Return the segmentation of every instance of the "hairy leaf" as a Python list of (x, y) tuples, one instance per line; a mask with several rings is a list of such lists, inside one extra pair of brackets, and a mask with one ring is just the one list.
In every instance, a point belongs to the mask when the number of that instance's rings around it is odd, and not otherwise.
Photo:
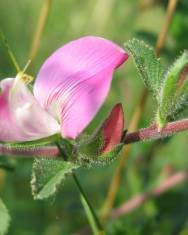
[(137, 39), (133, 39), (128, 41), (125, 45), (126, 50), (132, 55), (137, 67), (142, 79), (143, 79), (144, 83), (146, 86), (153, 94), (157, 98), (156, 94), (157, 95), (159, 91), (164, 71), (161, 65), (160, 61), (156, 56), (154, 52), (154, 49), (150, 47), (142, 41), (141, 41)]
[(62, 184), (66, 177), (71, 174), (74, 170), (78, 168), (78, 165), (74, 164), (73, 163), (60, 160), (52, 159), (36, 159), (34, 162), (33, 167), (32, 178), (31, 182), (32, 192), (35, 199), (45, 199), (51, 196), (55, 195), (58, 189)]
[(10, 216), (6, 207), (2, 200), (0, 198), (0, 235), (3, 235), (7, 233), (8, 231), (9, 226), (10, 222)]
[(188, 83), (187, 79), (188, 71), (187, 64), (188, 66), (188, 51), (184, 51), (183, 53), (175, 62), (170, 68), (166, 74), (161, 88), (161, 92), (159, 94), (159, 107), (157, 116), (158, 120), (158, 122), (162, 127), (168, 120), (173, 120), (178, 113), (183, 110), (184, 107), (187, 106), (188, 102)]

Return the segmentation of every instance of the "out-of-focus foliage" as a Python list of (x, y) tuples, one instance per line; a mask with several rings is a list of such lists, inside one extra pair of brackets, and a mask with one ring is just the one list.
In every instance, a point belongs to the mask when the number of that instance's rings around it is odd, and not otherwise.
[(173, 41), (175, 42), (174, 47), (174, 51), (177, 53), (182, 50), (186, 48), (187, 48), (187, 37), (188, 19), (187, 9), (188, 7), (188, 1), (184, 0), (181, 0), (179, 4), (177, 9), (176, 14), (174, 17), (173, 23), (171, 28), (172, 36), (173, 36), (175, 40)]
[(2, 235), (6, 233), (7, 233), (10, 221), (10, 217), (7, 209), (2, 200), (0, 198), (0, 234), (2, 234)]
[[(92, 0), (88, 1), (76, 0), (54, 0), (50, 12), (45, 31), (42, 37), (39, 53), (30, 69), (30, 74), (35, 76), (45, 58), (57, 48), (70, 40), (89, 34), (102, 36), (113, 40), (122, 46), (125, 42), (134, 37), (142, 39), (154, 47), (156, 42), (157, 36), (161, 29), (164, 21), (167, 1), (154, 0), (150, 2), (145, 0)], [(0, 193), (3, 201), (9, 209), (12, 218), (9, 235), (65, 235), (77, 233), (83, 229), (87, 223), (79, 198), (78, 192), (71, 178), (66, 180), (64, 186), (57, 195), (56, 200), (37, 201), (33, 200), (29, 183), (31, 178), (32, 159), (18, 159), (10, 173), (0, 168)], [(135, 195), (152, 189), (174, 171), (188, 168), (188, 161), (187, 154), (188, 150), (187, 139), (187, 133), (182, 133), (165, 142), (162, 141), (151, 151), (152, 143), (135, 144), (128, 159), (121, 186), (115, 205), (118, 206)], [(147, 234), (158, 235), (186, 234), (188, 229), (188, 213), (187, 200), (188, 196), (187, 183), (184, 183), (158, 198), (152, 199), (148, 201), (138, 209), (124, 216), (120, 219), (115, 219), (106, 225), (107, 234), (143, 235)], [(43, 2), (42, 0), (0, 0), (0, 27), (6, 36), (20, 64), (23, 68), (29, 57), (32, 39), (34, 35), (39, 13)], [(88, 133), (93, 131), (103, 120), (115, 103), (122, 102), (125, 110), (127, 128), (136, 105), (139, 101), (143, 85), (131, 58), (115, 75), (111, 91), (104, 106), (88, 129)], [(187, 34), (188, 26), (188, 0), (180, 0), (165, 47), (161, 55), (161, 62), (168, 66), (184, 49), (188, 48), (188, 38)], [(84, 188), (94, 207), (100, 209), (107, 192), (113, 174), (117, 165), (116, 161), (113, 165), (91, 170), (84, 169), (78, 172)], [(0, 44), (0, 78), (15, 76), (15, 71), (4, 49)], [(156, 111), (156, 103), (150, 95), (139, 127), (145, 127), (152, 122)]]

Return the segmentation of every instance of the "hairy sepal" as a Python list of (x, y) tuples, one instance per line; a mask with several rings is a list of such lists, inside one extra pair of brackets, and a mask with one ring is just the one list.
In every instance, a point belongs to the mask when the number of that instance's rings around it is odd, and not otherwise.
[(78, 164), (82, 166), (86, 167), (88, 166), (103, 165), (107, 164), (113, 160), (118, 157), (120, 150), (121, 152), (122, 146), (121, 142), (124, 126), (124, 118), (123, 109), (121, 104), (116, 104), (118, 105), (115, 105), (110, 114), (108, 117), (98, 129), (90, 137), (87, 136), (83, 136), (78, 143), (76, 147), (77, 159)]

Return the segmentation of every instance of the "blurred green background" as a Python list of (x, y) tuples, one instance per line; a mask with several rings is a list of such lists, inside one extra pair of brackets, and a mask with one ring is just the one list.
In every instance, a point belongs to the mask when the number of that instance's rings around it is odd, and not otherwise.
[[(125, 41), (134, 37), (140, 38), (154, 46), (165, 19), (165, 14), (168, 1), (156, 0), (58, 0), (53, 0), (46, 26), (41, 41), (39, 52), (33, 64), (31, 74), (35, 76), (43, 61), (56, 49), (69, 41), (85, 35), (98, 35), (112, 40), (122, 46)], [(30, 184), (32, 159), (11, 160), (15, 167), (13, 171), (5, 173), (5, 169), (0, 170), (0, 193), (9, 210), (12, 220), (8, 235), (56, 235), (79, 234), (88, 223), (79, 200), (79, 194), (71, 178), (66, 181), (60, 192), (54, 200), (40, 201), (33, 201), (31, 193)], [(122, 182), (115, 204), (115, 207), (138, 194), (149, 190), (158, 185), (169, 174), (169, 170), (174, 171), (188, 168), (188, 133), (181, 133), (165, 142), (161, 142), (150, 155), (151, 143), (134, 144), (125, 169)], [(119, 219), (110, 220), (105, 227), (107, 234), (144, 235), (188, 235), (188, 184), (185, 182), (157, 198), (149, 200), (139, 208), (124, 216)], [(41, 8), (44, 0), (0, 0), (0, 27), (6, 36), (21, 66), (24, 67), (28, 59)], [(111, 91), (102, 109), (88, 129), (88, 131), (94, 130), (99, 123), (103, 120), (115, 103), (122, 102), (126, 117), (126, 127), (130, 124), (131, 117), (139, 101), (143, 89), (143, 85), (131, 58), (127, 63), (120, 68), (115, 74)], [(162, 61), (165, 67), (172, 62), (188, 44), (188, 0), (180, 0), (176, 10), (164, 50), (161, 55)], [(81, 168), (78, 175), (95, 209), (99, 212), (106, 196), (114, 172), (119, 160), (104, 168), (86, 170)], [(16, 72), (10, 61), (5, 49), (1, 44), (0, 49), (0, 78), (11, 77), (15, 76)], [(146, 108), (142, 116), (140, 127), (147, 127), (153, 120), (156, 106), (154, 100), (149, 96)]]

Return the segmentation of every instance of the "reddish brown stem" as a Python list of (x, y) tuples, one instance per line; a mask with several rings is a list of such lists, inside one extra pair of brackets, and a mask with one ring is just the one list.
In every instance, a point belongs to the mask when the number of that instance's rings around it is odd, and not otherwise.
[(154, 125), (148, 128), (144, 128), (132, 133), (127, 134), (124, 140), (124, 143), (127, 144), (131, 144), (137, 142), (149, 140), (153, 140), (160, 139), (170, 136), (176, 133), (188, 130), (188, 119), (182, 119), (182, 120), (169, 123), (164, 127), (163, 127), (160, 131), (156, 125)]
[(59, 151), (57, 147), (55, 146), (48, 146), (32, 147), (28, 147), (23, 145), (22, 147), (20, 144), (20, 147), (15, 146), (11, 146), (4, 144), (0, 144), (0, 155), (3, 156), (3, 155), (10, 156), (15, 156), (20, 157), (18, 156), (29, 157), (42, 157), (51, 158), (58, 157), (59, 155)]
[[(180, 132), (188, 130), (188, 119), (183, 119), (181, 120), (169, 123), (164, 127), (160, 130), (158, 129), (156, 125), (154, 125), (150, 127), (141, 129), (135, 132), (129, 133), (124, 138), (123, 142), (125, 145), (132, 144), (138, 142), (144, 141), (148, 141), (160, 139), (173, 135)], [(0, 144), (0, 155), (10, 155), (12, 156), (17, 155), (35, 157), (47, 157), (51, 158), (60, 156), (59, 155), (59, 151), (57, 147), (55, 146), (29, 147), (23, 145), (23, 144), (17, 147), (18, 146), (13, 146), (5, 144)]]

